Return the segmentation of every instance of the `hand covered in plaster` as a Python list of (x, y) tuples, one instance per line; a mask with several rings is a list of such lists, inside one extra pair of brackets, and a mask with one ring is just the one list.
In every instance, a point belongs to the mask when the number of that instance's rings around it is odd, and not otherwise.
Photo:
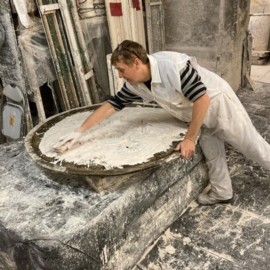
[(188, 158), (192, 157), (195, 152), (195, 144), (192, 140), (186, 139), (185, 139), (179, 143), (176, 147), (176, 150), (180, 151), (183, 158)]
[(53, 146), (54, 151), (58, 153), (62, 153), (68, 150), (79, 141), (79, 140), (82, 136), (82, 132), (80, 132), (77, 130), (76, 130), (72, 132), (71, 133), (64, 136), (60, 138), (58, 142)]

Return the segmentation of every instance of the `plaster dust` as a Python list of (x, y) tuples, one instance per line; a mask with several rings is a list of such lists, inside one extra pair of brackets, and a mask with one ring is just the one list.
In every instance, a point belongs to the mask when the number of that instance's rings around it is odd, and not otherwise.
[(80, 165), (103, 165), (106, 169), (115, 168), (123, 168), (124, 165), (134, 165), (146, 162), (157, 153), (165, 152), (171, 148), (173, 141), (180, 141), (183, 137), (187, 130), (187, 125), (179, 120), (173, 117), (162, 109), (158, 108), (136, 107), (126, 107), (126, 108), (107, 119), (98, 125), (85, 132), (80, 142), (72, 149), (62, 154), (55, 153), (52, 149), (62, 135), (67, 134), (74, 129), (79, 127), (89, 114), (89, 112), (77, 113), (63, 119), (48, 130), (44, 135), (40, 143), (39, 147), (42, 153), (49, 157), (54, 157), (59, 162), (64, 161)]

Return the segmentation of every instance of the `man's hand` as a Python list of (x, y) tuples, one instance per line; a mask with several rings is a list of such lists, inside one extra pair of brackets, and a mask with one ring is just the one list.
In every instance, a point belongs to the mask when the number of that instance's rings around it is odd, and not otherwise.
[(58, 142), (53, 146), (54, 151), (58, 153), (62, 153), (70, 149), (73, 145), (77, 143), (82, 135), (82, 134), (83, 133), (76, 130), (71, 133), (60, 138)]
[(181, 151), (181, 154), (183, 158), (190, 158), (195, 152), (195, 142), (197, 138), (199, 133), (205, 117), (207, 113), (208, 109), (210, 105), (210, 98), (206, 92), (205, 94), (194, 101), (192, 111), (192, 118), (188, 127), (188, 129), (185, 136), (185, 139), (178, 144), (176, 148), (176, 150)]
[(185, 139), (179, 143), (176, 147), (176, 150), (180, 151), (183, 158), (187, 158), (185, 159), (192, 157), (195, 152), (195, 144), (192, 140), (186, 139)]

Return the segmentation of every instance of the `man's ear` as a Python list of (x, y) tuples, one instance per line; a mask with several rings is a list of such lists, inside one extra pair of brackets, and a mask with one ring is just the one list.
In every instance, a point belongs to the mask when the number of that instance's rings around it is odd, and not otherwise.
[(141, 64), (142, 63), (140, 59), (139, 58), (135, 58), (134, 63), (136, 66), (137, 67), (139, 67)]

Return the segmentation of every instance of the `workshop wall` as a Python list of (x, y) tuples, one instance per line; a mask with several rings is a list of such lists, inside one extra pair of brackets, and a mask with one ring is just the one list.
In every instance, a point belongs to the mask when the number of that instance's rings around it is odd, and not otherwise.
[(214, 1), (208, 0), (202, 1), (196, 0), (192, 1), (176, 0), (164, 0), (165, 28), (165, 46), (167, 50), (172, 50), (182, 52), (196, 57), (199, 63), (203, 66), (217, 73), (229, 82), (233, 89), (236, 90), (240, 87), (242, 79), (243, 47), (246, 48), (245, 44), (247, 41), (247, 33), (249, 18), (249, 14), (250, 0), (226, 0)]
[(270, 0), (251, 0), (250, 15), (249, 31), (251, 32), (253, 40), (252, 45), (252, 63), (255, 65), (262, 65), (267, 63), (270, 59)]

